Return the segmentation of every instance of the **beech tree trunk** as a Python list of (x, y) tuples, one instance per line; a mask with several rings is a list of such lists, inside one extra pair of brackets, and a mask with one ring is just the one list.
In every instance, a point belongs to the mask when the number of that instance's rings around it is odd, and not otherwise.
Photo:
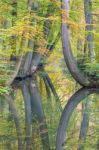
[[(92, 9), (92, 4), (91, 0), (84, 0), (84, 7), (85, 17), (86, 27), (85, 32), (87, 32), (86, 35), (87, 33), (86, 37), (86, 41), (85, 41), (88, 46), (88, 47), (85, 48), (88, 49), (89, 55), (89, 57), (92, 63), (94, 59), (95, 60), (94, 44), (93, 43), (93, 35), (92, 30), (93, 32), (93, 24)], [(91, 104), (91, 100), (92, 100), (90, 97), (90, 102), (87, 98), (87, 102), (82, 105), (84, 105), (83, 112), (83, 117), (81, 125), (80, 133), (79, 138), (80, 141), (85, 142), (88, 128), (89, 126), (89, 115), (88, 110)], [(78, 150), (83, 150), (84, 148), (84, 143), (82, 144), (80, 144)], [(86, 53), (85, 54), (86, 56)]]
[(44, 113), (41, 102), (41, 98), (38, 90), (36, 81), (35, 80), (31, 80), (30, 82), (30, 86), (31, 100), (32, 106), (33, 108), (31, 109), (35, 112), (33, 113), (36, 114), (40, 125), (40, 132), (41, 136), (44, 149), (46, 149), (50, 150), (50, 146), (49, 142), (48, 131), (46, 123), (46, 119)]
[[(99, 85), (99, 83), (91, 79), (87, 76), (79, 69), (75, 60), (73, 56), (72, 50), (71, 47), (69, 35), (68, 26), (66, 22), (66, 21), (68, 17), (68, 1), (66, 0), (62, 0), (62, 8), (66, 13), (64, 14), (63, 12), (62, 17), (62, 26), (61, 24), (62, 32), (62, 43), (64, 58), (68, 68), (73, 78), (81, 85), (85, 87), (98, 87)], [(91, 45), (90, 46), (90, 41), (89, 44), (89, 48), (91, 47), (91, 51), (93, 47), (91, 42)], [(91, 38), (87, 38), (91, 41), (92, 41), (92, 37), (93, 36), (88, 36), (91, 37)]]
[(68, 123), (72, 114), (74, 110), (81, 101), (89, 95), (95, 93), (99, 93), (99, 89), (91, 88), (83, 88), (79, 90), (69, 99), (69, 100), (63, 111), (60, 121), (58, 131), (56, 142), (56, 149), (59, 150), (66, 150), (66, 144), (65, 146), (66, 142), (66, 134)]
[(32, 138), (31, 140), (31, 135), (32, 127), (31, 129), (32, 125), (32, 120), (31, 105), (31, 99), (28, 87), (26, 84), (26, 82), (23, 82), (21, 86), (21, 88), (23, 96), (25, 108), (25, 121), (26, 135), (26, 140), (25, 138), (26, 142), (26, 149), (31, 150), (32, 148), (31, 142)]
[(90, 0), (84, 0), (84, 7), (85, 17), (86, 27), (85, 31), (87, 32), (86, 35), (86, 41), (85, 41), (87, 45), (86, 50), (88, 48), (90, 60), (92, 61), (95, 60), (95, 53), (94, 49), (93, 36), (93, 32), (92, 34), (93, 30), (93, 23), (92, 8), (92, 1)]

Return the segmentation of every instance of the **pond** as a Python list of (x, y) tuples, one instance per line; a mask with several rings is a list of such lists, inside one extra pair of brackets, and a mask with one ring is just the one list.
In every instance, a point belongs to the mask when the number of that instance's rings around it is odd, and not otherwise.
[[(61, 137), (60, 125), (65, 124), (64, 121), (65, 120), (68, 115), (68, 114), (63, 115), (64, 113), (65, 112), (60, 109), (61, 104), (56, 102), (54, 97), (52, 94), (50, 100), (47, 99), (45, 94), (43, 97), (41, 101), (39, 101), (41, 97), (39, 93), (37, 93), (37, 88), (38, 87), (34, 86), (34, 90), (29, 88), (29, 84), (23, 82), (21, 87), (13, 90), (15, 91), (10, 94), (12, 95), (5, 95), (5, 97), (0, 97), (0, 149), (3, 150), (14, 150), (12, 149), (19, 150), (33, 150), (31, 149), (38, 150), (56, 150), (56, 142), (57, 132)], [(98, 150), (99, 146), (99, 107), (98, 94), (92, 94), (92, 95), (85, 98), (83, 102), (82, 101), (84, 95), (83, 96), (81, 96), (81, 94), (85, 93), (80, 93), (80, 97), (80, 101), (81, 101), (77, 107), (74, 106), (76, 106), (75, 102), (78, 98), (78, 97), (74, 95), (74, 97), (72, 96), (73, 100), (73, 104), (74, 110), (72, 109), (69, 111), (68, 103), (70, 103), (70, 99), (68, 102), (66, 108), (67, 106), (68, 113), (73, 110), (73, 112), (70, 116), (69, 123), (67, 120), (67, 125), (68, 125), (66, 130), (62, 131), (63, 135), (63, 137), (66, 132), (65, 138), (63, 143), (62, 139), (57, 143), (59, 144), (62, 142), (62, 150), (72, 150), (74, 149), (81, 150), (81, 148), (85, 150)], [(87, 126), (86, 124), (86, 120), (84, 125), (86, 133), (83, 133), (83, 139), (80, 139), (81, 132), (81, 128), (84, 115), (85, 117), (85, 121), (87, 116)], [(62, 120), (61, 122), (60, 119), (64, 116), (66, 118)], [(57, 150), (61, 150), (61, 148), (57, 148)], [(44, 93), (44, 89), (42, 89), (43, 91), (42, 92)], [(87, 93), (85, 96), (89, 95)], [(61, 116), (62, 113), (62, 117)]]

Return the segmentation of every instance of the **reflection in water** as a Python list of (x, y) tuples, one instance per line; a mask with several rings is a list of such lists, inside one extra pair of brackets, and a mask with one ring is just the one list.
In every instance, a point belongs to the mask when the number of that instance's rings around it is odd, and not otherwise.
[[(68, 133), (67, 130), (68, 132), (68, 127), (70, 119), (72, 115), (72, 114), (79, 103), (83, 100), (89, 95), (95, 93), (99, 93), (99, 89), (91, 88), (83, 88), (79, 90), (69, 99), (69, 100), (66, 106), (65, 107), (63, 112), (61, 118), (59, 125), (59, 127), (58, 131), (56, 144), (57, 146), (57, 150), (64, 150), (68, 149), (67, 142)], [(78, 146), (77, 145), (78, 145), (77, 142), (75, 147), (77, 149)], [(83, 132), (85, 132), (86, 128), (87, 127), (83, 128), (84, 129)], [(96, 149), (96, 146), (94, 146), (93, 149)], [(73, 135), (71, 135), (71, 140), (73, 137)], [(84, 150), (82, 148), (82, 146), (80, 150)], [(72, 145), (72, 149), (74, 146), (75, 145)], [(73, 132), (75, 132), (74, 130)], [(74, 138), (73, 140), (75, 140)], [(95, 145), (97, 145), (96, 143)], [(71, 150), (71, 148), (69, 149)], [(73, 122), (74, 124), (74, 121)], [(95, 137), (94, 138), (95, 140)]]
[[(11, 94), (12, 95), (5, 95), (5, 97), (2, 97), (3, 100), (0, 99), (1, 103), (2, 106), (0, 106), (1, 110), (0, 115), (1, 124), (0, 122), (0, 149), (5, 150), (14, 150), (12, 149), (19, 150), (33, 150), (31, 149), (40, 150), (50, 150), (51, 148), (55, 149), (55, 138), (60, 112), (55, 111), (58, 109), (56, 104), (53, 109), (51, 102), (53, 101), (45, 101), (45, 100), (41, 102), (41, 98), (37, 85), (36, 80), (30, 79), (29, 80), (20, 82), (20, 86), (16, 87), (16, 92)], [(52, 126), (54, 128), (48, 128)], [(43, 108), (44, 105), (45, 111)], [(50, 106), (52, 107), (50, 109), (49, 105)], [(55, 113), (57, 113), (57, 117), (56, 115)], [(54, 116), (56, 116), (55, 120)], [(51, 103), (50, 104), (50, 105), (47, 104)]]
[[(6, 112), (6, 114), (7, 116), (4, 115), (4, 117), (2, 112), (2, 119), (4, 119), (4, 123), (3, 121), (5, 127), (7, 131), (7, 135), (1, 132), (1, 138), (4, 143), (5, 143), (5, 147), (7, 147), (9, 149), (16, 148), (15, 146), (18, 141), (18, 147), (17, 149), (21, 150), (23, 149), (22, 142), (22, 134), (20, 124), (19, 115), (17, 110), (16, 105), (13, 100), (11, 95), (6, 95), (2, 98), (8, 103), (9, 107), (9, 112)], [(13, 135), (9, 135), (11, 134), (11, 131), (12, 129), (14, 134), (14, 130), (9, 127), (13, 127), (12, 120), (13, 118), (14, 122), (14, 123), (16, 131), (16, 136), (12, 134)], [(5, 138), (3, 140), (2, 135), (2, 133)], [(12, 147), (13, 140), (15, 145), (13, 146)], [(2, 130), (2, 126), (1, 127), (0, 129)], [(2, 123), (0, 124), (2, 125)], [(12, 140), (12, 144), (11, 142)]]
[[(55, 150), (55, 141), (57, 129), (58, 121), (60, 117), (59, 106), (58, 108), (59, 105), (52, 104), (53, 98), (51, 96), (52, 100), (45, 100), (46, 98), (41, 102), (41, 98), (40, 93), (37, 86), (36, 80), (32, 79), (28, 79), (30, 80), (20, 82), (20, 85), (14, 94), (10, 95), (5, 95), (5, 97), (0, 97), (0, 121), (1, 119), (0, 128), (0, 150), (14, 150), (12, 149), (19, 150), (33, 150), (31, 149), (38, 150)], [(77, 121), (76, 116), (78, 114), (78, 110), (74, 116), (72, 117), (71, 115), (74, 111), (77, 105), (86, 97), (91, 94), (95, 93), (99, 93), (99, 89), (94, 89), (82, 88), (73, 95), (68, 102), (62, 114), (61, 121), (59, 125), (59, 127), (57, 139), (57, 150), (61, 150), (65, 149), (66, 150), (66, 146), (69, 146), (68, 150), (72, 150), (74, 144), (76, 143), (76, 150), (78, 147), (77, 139), (78, 137), (79, 139), (78, 127), (80, 126), (81, 120), (81, 116), (80, 116)], [(92, 148), (94, 148), (92, 150), (98, 149), (99, 147), (99, 141), (98, 134), (95, 133), (94, 140), (94, 142), (98, 141), (97, 142)], [(65, 135), (66, 131), (66, 128), (69, 135)], [(69, 143), (69, 138), (71, 143), (75, 142), (73, 145)], [(89, 137), (90, 141), (91, 141), (92, 136)], [(75, 125), (77, 125), (77, 129), (76, 130)], [(90, 105), (86, 102), (86, 106), (87, 108), (87, 104)], [(74, 126), (72, 131), (71, 127)], [(98, 129), (99, 129), (99, 128), (95, 127), (93, 128)], [(76, 137), (72, 134), (75, 134), (77, 138), (75, 138)], [(92, 129), (90, 129), (90, 132), (92, 132)], [(72, 141), (71, 137), (72, 137), (74, 141)], [(97, 133), (99, 133), (99, 132), (97, 129)], [(81, 115), (81, 111), (80, 109), (80, 113)], [(54, 102), (56, 103), (54, 99)], [(66, 138), (67, 136), (68, 140)], [(66, 141), (63, 140), (66, 139)], [(70, 124), (69, 122), (70, 119)], [(92, 119), (91, 122), (92, 124)], [(88, 145), (88, 140), (87, 143)]]

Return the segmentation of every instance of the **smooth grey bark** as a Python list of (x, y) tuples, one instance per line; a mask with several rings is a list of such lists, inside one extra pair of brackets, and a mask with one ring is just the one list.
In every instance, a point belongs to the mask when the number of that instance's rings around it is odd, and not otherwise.
[(32, 60), (33, 54), (33, 52), (28, 52), (30, 53), (27, 53), (24, 65), (23, 67), (24, 75), (30, 74), (30, 68)]
[(15, 123), (17, 136), (18, 140), (18, 150), (23, 150), (22, 138), (22, 134), (20, 124), (20, 120), (19, 122), (20, 118), (19, 120), (19, 115), (15, 104), (11, 96), (9, 95), (5, 95), (5, 99), (9, 105), (13, 118)]
[(34, 52), (33, 55), (32, 61), (31, 64), (31, 73), (34, 73), (37, 69), (38, 65), (39, 65), (42, 58), (42, 55), (39, 53)]
[(65, 107), (61, 117), (58, 130), (56, 142), (56, 150), (66, 150), (66, 147), (64, 147), (66, 142), (66, 132), (68, 124), (69, 121), (72, 114), (74, 110), (81, 101), (89, 95), (95, 93), (99, 93), (99, 89), (93, 88), (83, 88), (79, 90), (69, 99), (69, 100), (66, 106)]
[(86, 41), (84, 41), (88, 43), (86, 43), (88, 46), (89, 54), (91, 61), (95, 60), (95, 54), (93, 40), (93, 32), (92, 34), (93, 30), (93, 23), (92, 8), (92, 1), (90, 0), (84, 0), (84, 8), (85, 16), (86, 26), (85, 31), (87, 32), (86, 35)]
[[(94, 44), (93, 43), (93, 32), (92, 34), (93, 28), (93, 24), (92, 9), (92, 4), (91, 0), (84, 0), (84, 6), (85, 18), (86, 26), (85, 31), (87, 32), (86, 35), (86, 41), (85, 41), (88, 46), (88, 49), (86, 46), (86, 50), (87, 48), (89, 52), (89, 55), (91, 62), (95, 60)], [(80, 133), (79, 138), (80, 141), (85, 142), (88, 128), (89, 126), (89, 117), (88, 110), (90, 106), (91, 100), (91, 98), (89, 102), (89, 100), (85, 101), (87, 102), (82, 105), (84, 105), (83, 108), (83, 117), (81, 125)], [(83, 144), (79, 144), (78, 150), (83, 150), (84, 148), (84, 144), (82, 143)], [(86, 53), (85, 54), (86, 56)]]
[(25, 120), (26, 134), (26, 149), (30, 150), (31, 148), (31, 132), (32, 128), (31, 130), (32, 124), (32, 120), (31, 105), (31, 99), (28, 87), (25, 81), (24, 80), (21, 86), (21, 88), (24, 100), (25, 108)]
[[(62, 26), (61, 24), (62, 30), (62, 43), (64, 58), (68, 68), (71, 74), (77, 82), (83, 86), (88, 86), (90, 82), (89, 81), (84, 75), (78, 68), (75, 60), (74, 59), (72, 52), (71, 47), (69, 36), (68, 27), (66, 23), (64, 23), (64, 20), (67, 19), (67, 13), (65, 14), (66, 15), (62, 14)], [(68, 12), (68, 6), (69, 8), (68, 4), (68, 1), (66, 0), (62, 0), (62, 9), (67, 12)]]
[[(68, 68), (73, 78), (81, 85), (87, 87), (98, 87), (99, 85), (99, 83), (93, 80), (92, 80), (88, 77), (79, 69), (75, 60), (73, 56), (73, 55), (70, 42), (69, 34), (68, 29), (68, 25), (64, 22), (67, 18), (68, 14), (67, 16), (67, 13), (64, 14), (66, 15), (62, 14), (62, 26), (61, 24), (62, 30), (62, 43), (64, 58)], [(62, 9), (67, 12), (68, 12), (68, 1), (66, 0), (62, 0)]]
[[(26, 55), (24, 66), (23, 68), (25, 76), (26, 74), (30, 74), (30, 71), (31, 63), (33, 63), (32, 61), (33, 53), (34, 44), (33, 40), (29, 39), (31, 40), (28, 40), (28, 46), (30, 50), (31, 48), (31, 52), (28, 52)], [(36, 9), (37, 9), (37, 7), (36, 2), (31, 1), (33, 0), (28, 0), (28, 10), (31, 14), (31, 10), (32, 11)], [(36, 23), (36, 20), (33, 20), (31, 21)], [(35, 65), (36, 64), (34, 64), (34, 65)]]
[(44, 150), (45, 149), (50, 150), (50, 146), (49, 142), (48, 131), (47, 127), (44, 113), (41, 102), (41, 98), (38, 90), (37, 84), (35, 80), (30, 80), (30, 87), (31, 99), (32, 107), (34, 108), (32, 108), (35, 113), (37, 116), (38, 120), (40, 124), (40, 132), (42, 140)]
[[(36, 71), (39, 64), (41, 60), (42, 56), (40, 53), (36, 52), (32, 52), (32, 58), (30, 66), (30, 72), (31, 74), (35, 72)], [(30, 12), (31, 14), (31, 11), (39, 9), (38, 8), (38, 2), (35, 1), (34, 3), (32, 0), (28, 0), (28, 9)], [(29, 44), (31, 48), (32, 41), (30, 39)], [(32, 21), (36, 23), (36, 20), (34, 20)], [(35, 46), (33, 45), (32, 45), (33, 48)], [(33, 42), (33, 44), (34, 44), (34, 43)]]

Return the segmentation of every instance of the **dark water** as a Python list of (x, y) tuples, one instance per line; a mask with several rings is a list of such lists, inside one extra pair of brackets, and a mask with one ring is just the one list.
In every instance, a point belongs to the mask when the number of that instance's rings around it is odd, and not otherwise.
[[(13, 92), (10, 98), (13, 102), (14, 103), (12, 103), (5, 99), (5, 97), (0, 97), (0, 150), (51, 150), (55, 150), (56, 144), (55, 145), (57, 130), (61, 114), (61, 112), (59, 108), (59, 104), (56, 103), (54, 98), (55, 97), (51, 96), (51, 101), (47, 100), (45, 94), (43, 97), (41, 102), (42, 110), (44, 113), (44, 121), (40, 120), (40, 113), (36, 112), (35, 108), (33, 107), (35, 111), (31, 110), (32, 118), (28, 118), (30, 117), (26, 114), (25, 100), (24, 102), (23, 96), (21, 90), (17, 90), (13, 95)], [(98, 95), (95, 94), (91, 96), (92, 100), (90, 106), (90, 107), (87, 111), (90, 115), (90, 119), (87, 137), (86, 138), (86, 142), (83, 143), (84, 147), (85, 145), (85, 150), (96, 150), (97, 148), (98, 141), (99, 137), (99, 104)], [(68, 136), (67, 138), (66, 147), (68, 147), (68, 150), (73, 150), (73, 146), (76, 150), (79, 144), (78, 142), (80, 127), (82, 119), (82, 102), (81, 102), (76, 109), (70, 119), (67, 132)], [(29, 101), (29, 96), (28, 99)]]

